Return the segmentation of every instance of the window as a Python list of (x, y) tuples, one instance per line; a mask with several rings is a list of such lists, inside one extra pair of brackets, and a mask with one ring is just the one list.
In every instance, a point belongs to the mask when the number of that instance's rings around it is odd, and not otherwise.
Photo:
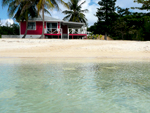
[(34, 22), (28, 22), (28, 30), (36, 30), (36, 23)]
[(47, 23), (47, 28), (56, 29), (57, 29), (57, 23)]
[(57, 23), (47, 23), (47, 33), (57, 34), (58, 32), (57, 27)]

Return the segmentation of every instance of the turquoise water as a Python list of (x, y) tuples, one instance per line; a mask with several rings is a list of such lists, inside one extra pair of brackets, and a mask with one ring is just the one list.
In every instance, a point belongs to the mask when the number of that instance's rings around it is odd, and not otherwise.
[(41, 59), (21, 59), (17, 58), (11, 59), (10, 58), (1, 60), (0, 65), (0, 113), (149, 113), (150, 111), (150, 62), (141, 61), (125, 62), (86, 62), (78, 63), (72, 62), (57, 62), (47, 59), (46, 61)]

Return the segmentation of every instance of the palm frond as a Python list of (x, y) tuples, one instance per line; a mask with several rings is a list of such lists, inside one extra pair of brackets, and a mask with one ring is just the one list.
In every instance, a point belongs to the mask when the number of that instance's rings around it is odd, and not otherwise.
[(80, 12), (84, 13), (88, 13), (90, 11), (87, 9), (83, 9), (85, 10), (80, 10)]
[(82, 0), (70, 0), (70, 2), (68, 2), (69, 8), (69, 10), (66, 10), (61, 13), (63, 13), (67, 15), (67, 16), (64, 17), (65, 21), (66, 20), (68, 19), (69, 21), (80, 22), (87, 24), (87, 19), (85, 18), (85, 14), (83, 14), (88, 12), (88, 9), (81, 10), (82, 6), (86, 1), (84, 1), (80, 4), (78, 3)]
[(63, 20), (69, 20), (71, 16), (72, 15), (68, 15), (64, 17)]
[(61, 13), (68, 14), (73, 14), (75, 12), (66, 10)]
[(18, 8), (15, 4), (15, 1), (14, 1), (10, 3), (8, 9), (8, 15), (11, 19), (13, 17), (15, 13)]
[(79, 6), (80, 7), (87, 1), (83, 1)]
[(43, 9), (45, 10), (43, 11), (51, 16), (51, 14), (47, 9)]

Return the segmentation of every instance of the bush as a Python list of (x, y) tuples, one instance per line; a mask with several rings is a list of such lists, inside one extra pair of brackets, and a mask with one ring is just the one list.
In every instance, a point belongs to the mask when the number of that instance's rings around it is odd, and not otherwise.
[(102, 36), (100, 33), (100, 38), (101, 40)]
[(98, 34), (95, 35), (92, 33), (86, 38), (91, 39), (99, 39), (100, 38), (101, 40), (102, 36), (100, 33), (100, 35)]

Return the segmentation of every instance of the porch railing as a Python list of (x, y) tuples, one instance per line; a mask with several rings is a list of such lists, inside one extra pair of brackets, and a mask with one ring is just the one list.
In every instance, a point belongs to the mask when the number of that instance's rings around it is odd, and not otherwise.
[(62, 29), (60, 27), (59, 29), (55, 28), (47, 28), (46, 30), (45, 28), (45, 33), (48, 34), (62, 34)]
[(69, 28), (68, 30), (69, 34), (87, 34), (87, 29), (83, 28)]

